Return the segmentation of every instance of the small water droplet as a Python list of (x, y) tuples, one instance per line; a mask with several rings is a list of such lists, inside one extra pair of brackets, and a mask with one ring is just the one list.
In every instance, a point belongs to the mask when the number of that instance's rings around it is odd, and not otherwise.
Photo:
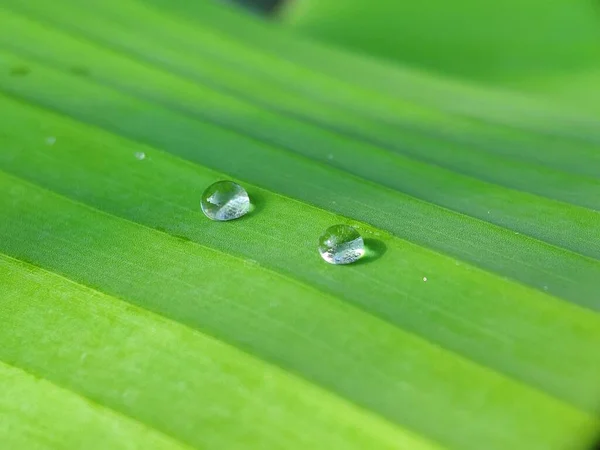
[(47, 145), (51, 146), (55, 144), (56, 142), (56, 138), (53, 136), (48, 136), (45, 141)]
[(356, 229), (347, 225), (336, 225), (328, 228), (319, 240), (319, 253), (324, 260), (331, 264), (349, 264), (354, 262), (361, 258), (365, 252), (364, 243), (363, 239)]
[(327, 157), (327, 159), (331, 161), (332, 160), (334, 159), (334, 155), (332, 154), (328, 154)]
[(543, 288), (544, 291), (548, 291), (548, 286), (546, 285), (544, 285)]
[(136, 152), (134, 156), (139, 160), (144, 160), (146, 158), (146, 154), (143, 152)]
[(426, 282), (428, 281), (427, 277), (423, 277), (423, 281)]
[(201, 204), (202, 210), (206, 216), (212, 220), (225, 221), (236, 219), (243, 216), (249, 212), (251, 207), (249, 196), (243, 187), (231, 181), (219, 181), (209, 186), (202, 195)]

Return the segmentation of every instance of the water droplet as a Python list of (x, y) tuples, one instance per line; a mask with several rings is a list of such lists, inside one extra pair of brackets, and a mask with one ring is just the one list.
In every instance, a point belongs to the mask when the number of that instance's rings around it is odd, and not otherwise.
[(361, 258), (365, 252), (364, 243), (363, 239), (356, 229), (347, 225), (336, 225), (327, 229), (323, 235), (319, 238), (319, 253), (324, 260), (331, 264), (349, 264), (354, 262)]
[(546, 285), (544, 285), (543, 288), (544, 291), (548, 291), (548, 286)]
[(423, 277), (423, 281), (426, 282), (428, 281), (427, 277)]
[(50, 146), (54, 145), (56, 142), (56, 138), (54, 136), (50, 136), (46, 138), (46, 144)]
[(239, 185), (231, 181), (219, 181), (209, 186), (202, 195), (201, 206), (203, 213), (212, 220), (223, 221), (232, 220), (243, 216), (249, 212), (250, 208), (250, 200), (246, 191)]
[(334, 159), (334, 155), (332, 154), (328, 154), (327, 157), (327, 159), (331, 161), (332, 160)]
[(136, 152), (135, 155), (136, 159), (140, 160), (144, 160), (146, 158), (146, 154), (143, 152)]

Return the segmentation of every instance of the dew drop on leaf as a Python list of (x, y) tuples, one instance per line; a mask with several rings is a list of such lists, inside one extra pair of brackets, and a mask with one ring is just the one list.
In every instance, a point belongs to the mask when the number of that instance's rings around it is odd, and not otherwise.
[(226, 221), (236, 219), (245, 215), (250, 211), (250, 200), (246, 190), (239, 185), (231, 181), (219, 181), (209, 186), (202, 195), (201, 204), (201, 208), (205, 215), (212, 220), (221, 221)]
[(354, 262), (361, 258), (365, 253), (364, 241), (362, 237), (355, 228), (347, 225), (336, 225), (327, 229), (320, 238), (318, 247), (321, 257), (330, 264), (349, 264)]
[(140, 160), (144, 160), (146, 158), (146, 154), (143, 152), (136, 152), (135, 155), (136, 159)]

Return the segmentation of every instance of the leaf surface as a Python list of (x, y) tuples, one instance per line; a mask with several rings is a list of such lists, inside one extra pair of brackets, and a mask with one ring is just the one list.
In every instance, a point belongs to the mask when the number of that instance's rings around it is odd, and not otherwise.
[[(204, 1), (195, 6), (205, 14), (184, 16), (181, 9), (133, 2), (8, 2), (0, 15), (0, 190), (0, 269), (3, 320), (0, 377), (16, 389), (31, 389), (26, 401), (39, 406), (25, 412), (14, 396), (0, 397), (0, 404), (14, 425), (0, 429), (20, 447), (73, 448), (103, 430), (124, 448), (441, 448), (539, 449), (589, 446), (599, 428), (600, 370), (600, 275), (598, 138), (590, 115), (565, 128), (548, 129), (549, 119), (575, 117), (511, 93), (505, 112), (494, 94), (475, 90), (472, 98), (488, 99), (481, 114), (436, 105), (426, 99), (404, 101), (384, 86), (370, 86), (360, 74), (351, 83), (314, 65), (331, 51)], [(247, 188), (255, 207), (250, 215), (232, 223), (210, 222), (199, 209), (201, 190), (218, 179), (234, 179)], [(315, 250), (319, 233), (338, 222), (352, 224), (365, 236), (369, 254), (361, 263), (344, 268), (326, 265)], [(85, 424), (80, 430), (57, 423), (63, 438), (52, 443), (26, 433), (38, 421), (47, 423), (47, 403), (53, 399)], [(382, 74), (386, 67), (334, 52), (344, 64)], [(275, 34), (304, 50), (282, 58), (278, 44), (266, 45)], [(452, 84), (443, 87), (449, 98), (464, 91)], [(515, 108), (528, 120), (513, 128)], [(548, 158), (539, 156), (539, 147), (548, 145)]]

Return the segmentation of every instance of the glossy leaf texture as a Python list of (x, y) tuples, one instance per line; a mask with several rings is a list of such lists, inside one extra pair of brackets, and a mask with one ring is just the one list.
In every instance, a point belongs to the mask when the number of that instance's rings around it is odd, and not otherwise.
[[(334, 50), (211, 2), (109, 0), (5, 1), (0, 7), (0, 293), (0, 439), (13, 448), (388, 449), (588, 449), (600, 431), (600, 295), (600, 135), (597, 118), (515, 94), (458, 84)], [(240, 220), (224, 223), (209, 221), (199, 209), (204, 188), (224, 178), (246, 187), (255, 209)], [(358, 263), (340, 268), (322, 262), (317, 250), (318, 238), (329, 225), (350, 224), (363, 235), (370, 254)]]

